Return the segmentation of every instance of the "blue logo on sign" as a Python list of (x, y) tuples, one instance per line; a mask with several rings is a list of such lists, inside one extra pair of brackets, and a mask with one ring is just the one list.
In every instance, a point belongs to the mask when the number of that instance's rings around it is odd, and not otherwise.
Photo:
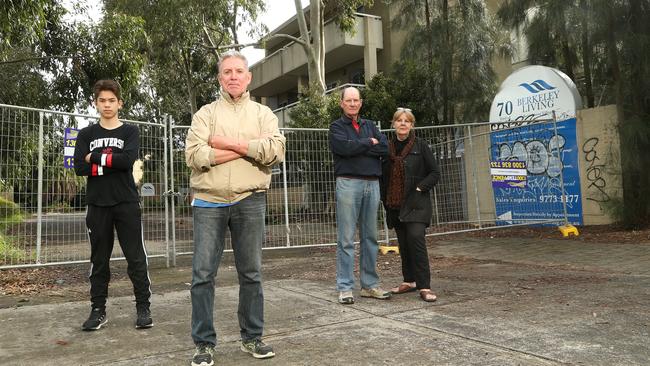
[(522, 83), (518, 85), (526, 89), (530, 92), (535, 94), (545, 90), (552, 90), (557, 88), (555, 87), (550, 85), (543, 80), (539, 79), (541, 80), (536, 80), (529, 84), (527, 83)]

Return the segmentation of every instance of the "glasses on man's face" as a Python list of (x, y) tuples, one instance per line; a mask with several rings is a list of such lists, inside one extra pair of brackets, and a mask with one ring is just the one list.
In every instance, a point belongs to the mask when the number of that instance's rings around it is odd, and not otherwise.
[(399, 112), (411, 112), (413, 111), (409, 108), (398, 107), (397, 110)]

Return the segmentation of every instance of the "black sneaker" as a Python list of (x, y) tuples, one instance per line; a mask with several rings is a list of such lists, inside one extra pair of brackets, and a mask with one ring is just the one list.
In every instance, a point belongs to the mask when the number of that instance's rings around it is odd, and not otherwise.
[(242, 341), (240, 349), (244, 352), (252, 354), (253, 357), (260, 359), (270, 358), (276, 356), (271, 345), (267, 345), (258, 339), (254, 339), (247, 341)]
[(103, 325), (107, 323), (106, 312), (104, 308), (93, 308), (90, 313), (89, 318), (84, 322), (82, 326), (82, 330), (87, 331), (92, 331), (100, 329)]
[(215, 364), (213, 359), (215, 350), (213, 345), (209, 343), (202, 343), (196, 345), (195, 353), (194, 353), (191, 364), (193, 366), (212, 366)]
[(153, 323), (150, 310), (148, 306), (138, 306), (137, 308), (137, 312), (136, 329), (144, 329), (153, 327)]

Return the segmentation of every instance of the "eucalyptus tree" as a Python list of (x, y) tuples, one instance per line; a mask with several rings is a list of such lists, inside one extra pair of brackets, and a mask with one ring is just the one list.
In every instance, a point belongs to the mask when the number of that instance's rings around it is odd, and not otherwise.
[[(126, 96), (138, 87), (138, 81), (145, 60), (141, 51), (146, 43), (146, 37), (138, 19), (122, 15), (104, 17), (99, 24), (89, 24), (63, 19), (67, 12), (59, 0), (48, 0), (43, 8), (45, 21), (38, 37), (25, 39), (4, 46), (3, 59), (0, 63), (0, 103), (73, 112), (87, 109), (90, 103), (91, 87), (98, 78), (115, 78), (121, 82)], [(5, 114), (1, 121), (4, 137), (1, 148), (7, 153), (0, 155), (0, 180), (14, 192), (17, 201), (24, 207), (35, 207), (37, 191), (34, 186), (38, 173), (35, 162), (39, 144), (38, 124), (32, 122), (32, 113), (13, 111)], [(70, 171), (64, 168), (60, 156), (63, 149), (63, 130), (67, 127), (76, 127), (71, 119), (48, 115), (44, 117), (43, 142), (48, 140), (43, 149), (45, 185), (44, 190), (50, 193), (42, 199), (45, 204), (66, 204), (75, 194), (79, 179)], [(12, 18), (12, 22), (25, 21), (18, 18)]]
[(47, 11), (47, 7), (51, 6), (51, 0), (2, 0), (0, 8), (0, 60), (2, 60), (3, 51), (10, 47), (33, 44), (42, 39), (47, 20), (46, 15)]
[[(294, 0), (299, 31), (299, 36), (287, 34), (276, 34), (261, 38), (261, 43), (273, 38), (285, 38), (299, 44), (303, 49), (307, 59), (309, 88), (315, 88), (315, 92), (323, 95), (326, 89), (325, 80), (325, 21), (331, 19), (336, 23), (340, 31), (350, 33), (354, 31), (355, 19), (355, 11), (361, 7), (373, 5), (374, 0), (310, 0), (309, 6), (303, 9), (301, 0)], [(309, 22), (306, 21), (309, 16)]]
[(220, 51), (235, 41), (237, 29), (244, 23), (249, 23), (253, 29), (260, 29), (254, 23), (260, 11), (264, 9), (264, 0), (165, 0), (152, 2), (147, 0), (104, 0), (107, 14), (126, 14), (143, 19), (149, 45), (145, 53), (148, 61), (146, 73), (143, 77), (149, 87), (150, 104), (159, 114), (163, 111), (172, 115), (176, 121), (182, 124), (189, 124), (192, 115), (202, 105), (214, 100), (218, 92), (217, 71), (217, 58)]

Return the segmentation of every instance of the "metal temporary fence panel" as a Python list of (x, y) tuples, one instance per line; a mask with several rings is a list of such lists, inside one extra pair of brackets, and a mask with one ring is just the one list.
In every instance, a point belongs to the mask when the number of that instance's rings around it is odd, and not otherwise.
[[(0, 268), (37, 265), (89, 262), (90, 250), (85, 223), (86, 204), (85, 200), (86, 178), (76, 176), (71, 166), (75, 140), (74, 130), (96, 122), (98, 117), (4, 105), (0, 106)], [(129, 121), (140, 128), (143, 175), (142, 187), (146, 192), (141, 201), (145, 244), (149, 256), (167, 256), (165, 204), (161, 194), (166, 190), (166, 128), (163, 124)], [(117, 259), (123, 256), (116, 240), (112, 258)]]
[[(292, 246), (329, 245), (336, 243), (336, 227), (334, 207), (334, 190), (335, 184), (328, 142), (327, 130), (299, 129), (281, 129), (287, 140), (286, 158), (284, 162), (273, 167), (270, 187), (267, 193), (267, 205), (265, 241), (262, 248), (284, 248)], [(170, 130), (171, 152), (171, 182), (170, 187), (171, 207), (173, 220), (172, 245), (173, 251), (178, 255), (193, 253), (193, 224), (191, 202), (192, 197), (189, 182), (190, 171), (185, 162), (184, 149), (188, 126), (172, 126)], [(227, 235), (225, 250), (232, 250), (230, 239)]]
[[(540, 141), (547, 141), (546, 146), (552, 146), (559, 139), (554, 121), (543, 121), (524, 127), (513, 127), (499, 132), (501, 138), (495, 140), (489, 123), (481, 123), (461, 125), (424, 127), (415, 129), (415, 134), (429, 143), (441, 171), (440, 181), (431, 192), (433, 215), (431, 224), (427, 231), (428, 236), (522, 225), (549, 224), (557, 225), (566, 221), (566, 210), (561, 198), (548, 198), (548, 196), (565, 190), (562, 178), (565, 170), (553, 165), (565, 158), (562, 148), (539, 149)], [(512, 218), (512, 212), (524, 212), (526, 217)], [(515, 144), (516, 153), (504, 153)], [(507, 142), (513, 136), (518, 137), (512, 143)], [(386, 131), (391, 136), (393, 131)], [(540, 164), (547, 168), (540, 169)]]
[(328, 129), (314, 129), (286, 128), (281, 130), (286, 138), (286, 159), (273, 176), (269, 198), (269, 218), (266, 223), (272, 225), (270, 233), (275, 240), (270, 246), (274, 247), (289, 246), (308, 246), (331, 245), (336, 243), (335, 189), (336, 183), (333, 168), (332, 156), (329, 148)]
[(189, 181), (191, 171), (185, 162), (185, 142), (189, 126), (175, 126), (172, 121), (169, 131), (170, 135), (169, 141), (171, 146), (170, 153), (170, 175), (171, 179), (169, 196), (171, 203), (172, 233), (171, 237), (172, 241), (172, 252), (178, 255), (188, 254), (193, 252), (193, 222), (191, 206), (191, 191)]
[[(560, 150), (551, 148), (541, 151), (533, 149), (525, 157), (494, 155), (502, 147), (493, 142), (489, 123), (418, 127), (414, 133), (428, 142), (441, 171), (441, 179), (430, 195), (434, 211), (427, 235), (437, 235), (531, 224), (557, 224), (567, 218), (561, 200), (556, 200), (552, 203), (513, 198), (510, 203), (513, 208), (543, 213), (544, 217), (513, 220), (498, 213), (495, 201), (502, 199), (495, 195), (495, 179), (494, 163), (499, 160), (512, 161), (520, 157), (529, 167), (524, 174), (528, 178), (515, 183), (534, 181), (539, 174), (531, 165), (536, 160), (553, 161), (562, 158)], [(284, 128), (280, 130), (287, 138), (285, 162), (273, 168), (271, 185), (267, 195), (266, 236), (263, 249), (331, 245), (336, 245), (335, 179), (327, 129)], [(174, 231), (173, 235), (176, 254), (188, 254), (192, 252), (192, 222), (190, 201), (189, 172), (184, 159), (184, 142), (188, 126), (178, 126), (170, 129), (174, 146), (172, 150), (172, 175)], [(553, 120), (533, 125), (524, 135), (518, 128), (505, 129), (501, 134), (523, 137), (518, 142), (525, 144), (528, 138), (532, 148), (538, 145), (533, 140), (552, 139), (556, 132)], [(380, 208), (378, 227), (378, 237), (381, 242), (395, 241), (394, 232), (386, 228), (383, 212)], [(555, 175), (552, 185), (563, 192), (562, 172), (551, 169)], [(507, 189), (514, 196), (521, 187), (516, 185)], [(393, 137), (395, 131), (385, 130), (386, 136)], [(501, 201), (499, 209), (509, 208)], [(226, 250), (232, 249), (227, 238)], [(518, 192), (525, 196), (532, 194)]]
[[(493, 132), (489, 123), (417, 127), (415, 133), (428, 142), (441, 169), (441, 180), (429, 195), (435, 211), (427, 235), (437, 235), (518, 225), (566, 223), (572, 212), (578, 210), (576, 195), (565, 183), (564, 172), (573, 165), (571, 146), (565, 142), (571, 139), (571, 126), (547, 120)], [(64, 168), (73, 143), (65, 139), (68, 128), (79, 128), (96, 121), (98, 117), (0, 105), (0, 268), (88, 261), (90, 252), (85, 227), (85, 178), (75, 176), (71, 169)], [(329, 245), (336, 244), (335, 183), (327, 129), (282, 128), (287, 141), (286, 161), (273, 167), (271, 185), (267, 195), (266, 234), (264, 249)], [(184, 151), (188, 126), (130, 121), (140, 127), (143, 178), (140, 184), (144, 236), (149, 256), (165, 256), (175, 262), (176, 256), (193, 252), (193, 226), (189, 180), (190, 170), (185, 164)], [(394, 232), (387, 229), (380, 209), (377, 234), (381, 241), (394, 241)], [(115, 245), (113, 259), (123, 257), (119, 245)], [(570, 186), (576, 186), (576, 177), (568, 176)], [(226, 250), (231, 250), (230, 238), (226, 238)], [(387, 129), (386, 133), (390, 138), (394, 132)]]

